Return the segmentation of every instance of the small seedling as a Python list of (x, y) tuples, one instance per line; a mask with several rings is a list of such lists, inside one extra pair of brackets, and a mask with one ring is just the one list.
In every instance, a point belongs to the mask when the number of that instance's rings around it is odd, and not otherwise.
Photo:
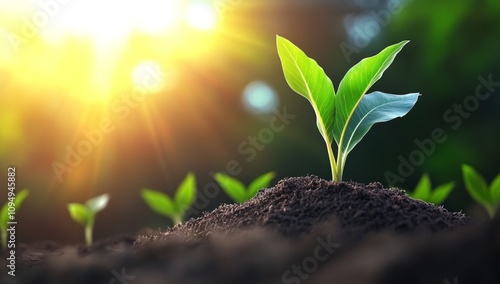
[(91, 246), (93, 242), (93, 229), (95, 221), (95, 217), (97, 213), (104, 209), (107, 205), (110, 197), (108, 194), (104, 194), (91, 199), (90, 199), (83, 204), (77, 203), (72, 203), (68, 204), (68, 210), (72, 219), (76, 222), (84, 226), (85, 240), (87, 246)]
[(462, 163), (462, 170), (464, 182), (467, 190), (471, 196), (475, 201), (483, 206), (489, 214), (490, 218), (494, 218), (497, 210), (500, 205), (500, 174), (496, 176), (489, 187), (483, 177), (470, 166)]
[(8, 222), (15, 219), (14, 215), (19, 209), (24, 200), (29, 196), (29, 190), (23, 189), (16, 194), (13, 192), (9, 191), (8, 198), (7, 202), (3, 206), (0, 211), (0, 221), (1, 241), (3, 249), (7, 248), (7, 236)]
[(141, 195), (146, 204), (155, 212), (161, 215), (167, 216), (173, 220), (174, 225), (182, 222), (184, 216), (195, 200), (196, 196), (196, 182), (194, 173), (189, 173), (181, 183), (178, 188), (173, 199), (166, 195), (165, 193), (150, 189), (142, 189)]
[(451, 182), (444, 184), (440, 185), (433, 190), (429, 176), (426, 174), (424, 174), (418, 183), (415, 189), (412, 193), (408, 192), (409, 196), (415, 199), (417, 199), (437, 205), (440, 205), (448, 196), (451, 192), (455, 185), (455, 183)]
[[(336, 94), (332, 82), (321, 67), (301, 50), (287, 39), (277, 36), (277, 47), (285, 78), (289, 86), (296, 92), (307, 99), (311, 104), (315, 112), (317, 120), (317, 126), (326, 143), (332, 174), (332, 180), (341, 182), (347, 155), (355, 147), (374, 124), (391, 120), (397, 117), (401, 117), (408, 113), (417, 101), (419, 94), (415, 93), (403, 95), (393, 95), (380, 92), (366, 93), (369, 89), (383, 74), (403, 47), (409, 41), (404, 41), (386, 48), (377, 55), (363, 59), (349, 70), (341, 81)], [(332, 147), (333, 140), (339, 146), (336, 160)]]
[(250, 199), (256, 195), (259, 190), (268, 186), (270, 182), (275, 176), (275, 172), (269, 172), (262, 175), (253, 180), (246, 189), (243, 183), (236, 179), (227, 175), (220, 173), (216, 173), (214, 177), (217, 182), (226, 193), (229, 196), (236, 202), (242, 203)]

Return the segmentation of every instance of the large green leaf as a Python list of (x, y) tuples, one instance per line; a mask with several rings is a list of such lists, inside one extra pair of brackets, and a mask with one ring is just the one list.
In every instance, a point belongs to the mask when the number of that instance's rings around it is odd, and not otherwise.
[(478, 173), (471, 167), (469, 165), (463, 164), (462, 169), (464, 181), (466, 188), (475, 201), (483, 205), (487, 205), (491, 204), (491, 195), (489, 191), (488, 187), (483, 177)]
[[(348, 71), (340, 83), (335, 100), (335, 121), (333, 131), (334, 138), (338, 145), (346, 145), (342, 140), (350, 138), (344, 136), (357, 107), (365, 94), (368, 90), (383, 74), (393, 61), (395, 57), (408, 41), (403, 41), (397, 44), (389, 46), (376, 55), (362, 60)], [(339, 152), (343, 150), (341, 148)]]
[(183, 214), (187, 211), (194, 201), (196, 197), (196, 181), (195, 176), (191, 171), (180, 184), (174, 197), (175, 202), (176, 202), (178, 207), (182, 212), (179, 213)]
[(268, 186), (270, 182), (275, 176), (275, 172), (268, 172), (258, 177), (249, 184), (247, 191), (247, 196), (246, 198), (247, 200), (255, 196), (256, 194), (259, 190)]
[(341, 145), (342, 151), (342, 157), (337, 158), (342, 159), (344, 163), (348, 154), (360, 141), (369, 130), (375, 123), (385, 122), (406, 115), (416, 103), (418, 98), (419, 94), (415, 93), (403, 95), (393, 95), (380, 92), (375, 92), (370, 94), (364, 95), (354, 112), (345, 130), (344, 138)]
[(179, 210), (176, 204), (172, 201), (170, 197), (163, 193), (155, 190), (149, 189), (143, 189), (141, 193), (142, 198), (151, 209), (157, 213), (172, 218), (177, 215)]
[(236, 179), (224, 174), (220, 173), (216, 173), (214, 177), (215, 179), (228, 196), (232, 198), (235, 201), (241, 203), (245, 202), (247, 198), (246, 197), (246, 192), (245, 187), (241, 182)]
[(293, 90), (307, 99), (311, 104), (316, 114), (317, 124), (319, 130), (326, 142), (330, 145), (333, 141), (334, 111), (334, 105), (335, 93), (333, 85), (331, 81), (316, 61), (310, 58), (301, 50), (287, 39), (277, 36), (277, 48), (279, 57), (281, 61), (285, 78), (288, 84)]

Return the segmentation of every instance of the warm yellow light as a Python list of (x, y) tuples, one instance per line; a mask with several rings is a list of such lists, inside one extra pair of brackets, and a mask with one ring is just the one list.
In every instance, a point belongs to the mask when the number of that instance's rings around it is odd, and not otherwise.
[(132, 72), (132, 80), (136, 88), (140, 91), (146, 93), (152, 93), (160, 91), (165, 85), (166, 76), (159, 63), (152, 61), (143, 61), (134, 68)]
[(189, 5), (186, 17), (187, 22), (193, 27), (202, 30), (211, 30), (215, 28), (217, 23), (217, 16), (214, 7), (204, 2), (195, 2)]

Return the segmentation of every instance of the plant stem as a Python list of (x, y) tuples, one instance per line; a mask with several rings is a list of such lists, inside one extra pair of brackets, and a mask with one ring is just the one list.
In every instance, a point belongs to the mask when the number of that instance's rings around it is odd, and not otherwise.
[(485, 206), (485, 208), (490, 218), (490, 219), (494, 219), (497, 207), (495, 206)]
[(178, 224), (182, 223), (182, 215), (178, 214), (176, 216), (175, 214), (172, 218), (174, 223), (174, 226)]
[(331, 142), (327, 140), (329, 139), (325, 139), (326, 144), (329, 158), (330, 163), (331, 167), (332, 179), (334, 181), (341, 181), (337, 179), (338, 177), (337, 178), (338, 171), (335, 158), (332, 147)]
[(93, 222), (91, 222), (85, 226), (85, 238), (86, 244), (87, 246), (91, 246), (93, 241), (92, 238), (93, 232)]

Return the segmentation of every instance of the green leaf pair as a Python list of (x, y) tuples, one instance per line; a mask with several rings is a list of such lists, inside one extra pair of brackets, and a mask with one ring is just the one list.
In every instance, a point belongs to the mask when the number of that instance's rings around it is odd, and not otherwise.
[(0, 234), (1, 238), (2, 248), (7, 248), (7, 230), (9, 219), (9, 202), (13, 202), (16, 212), (18, 211), (23, 201), (27, 198), (29, 194), (29, 190), (23, 189), (17, 193), (12, 197), (9, 195), (7, 202), (3, 205), (0, 211)]
[(259, 190), (268, 186), (270, 182), (275, 176), (275, 172), (269, 172), (260, 176), (253, 180), (247, 188), (238, 180), (230, 176), (220, 173), (216, 173), (214, 177), (217, 182), (226, 193), (227, 195), (237, 202), (242, 203), (250, 199), (256, 195)]
[(471, 196), (475, 201), (483, 206), (489, 214), (490, 218), (494, 218), (496, 212), (500, 205), (500, 174), (496, 176), (489, 187), (483, 177), (469, 165), (463, 164), (462, 166), (462, 170), (464, 182), (467, 190)]
[(408, 192), (409, 196), (415, 199), (417, 199), (437, 205), (440, 205), (448, 197), (455, 185), (455, 183), (451, 182), (437, 186), (433, 191), (429, 176), (426, 174), (424, 174), (418, 183), (415, 189), (412, 193)]
[(93, 241), (93, 229), (95, 221), (95, 217), (97, 213), (103, 210), (107, 205), (110, 198), (109, 194), (104, 194), (88, 200), (84, 204), (76, 203), (72, 203), (68, 204), (68, 210), (72, 219), (76, 222), (84, 226), (85, 236), (85, 241), (87, 246), (92, 245)]
[(141, 195), (146, 204), (155, 212), (161, 215), (167, 216), (173, 220), (174, 225), (182, 222), (185, 214), (195, 200), (196, 196), (196, 181), (194, 173), (189, 173), (180, 184), (173, 199), (168, 196), (165, 193), (150, 189), (142, 189)]
[[(286, 81), (291, 88), (310, 102), (315, 112), (317, 120), (317, 126), (326, 143), (332, 172), (332, 180), (341, 182), (347, 155), (360, 141), (372, 126), (376, 123), (388, 121), (405, 115), (414, 106), (420, 94), (414, 93), (403, 95), (395, 95), (378, 92), (366, 94), (368, 90), (383, 74), (403, 47), (409, 41), (404, 41), (386, 48), (377, 55), (364, 59), (350, 69), (342, 80), (336, 93), (331, 81), (324, 71), (317, 63), (291, 42), (283, 37), (277, 36), (277, 48)], [(331, 146), (334, 140), (338, 147), (338, 154), (336, 159)]]

